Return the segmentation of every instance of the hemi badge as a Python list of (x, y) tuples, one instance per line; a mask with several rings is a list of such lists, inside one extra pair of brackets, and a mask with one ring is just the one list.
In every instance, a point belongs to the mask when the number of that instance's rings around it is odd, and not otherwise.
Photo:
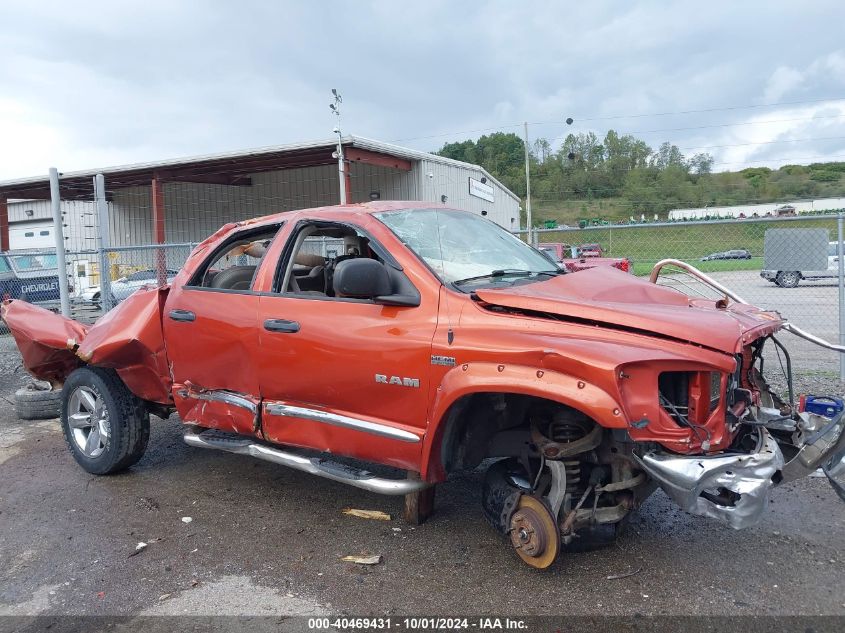
[(431, 365), (451, 366), (455, 366), (456, 362), (455, 358), (450, 356), (446, 356), (432, 355), (431, 358)]

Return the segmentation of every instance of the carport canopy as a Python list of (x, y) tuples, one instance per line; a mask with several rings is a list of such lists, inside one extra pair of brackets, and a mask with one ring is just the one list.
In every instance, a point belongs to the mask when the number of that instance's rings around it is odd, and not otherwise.
[[(337, 164), (337, 140), (332, 140), (277, 146), (235, 152), (169, 160), (60, 174), (60, 196), (62, 200), (94, 200), (93, 177), (100, 173), (105, 176), (109, 190), (140, 186), (150, 186), (152, 193), (152, 211), (155, 242), (165, 243), (165, 214), (163, 184), (167, 182), (180, 182), (237, 186), (248, 186), (252, 184), (250, 174), (272, 171)], [(346, 136), (341, 139), (346, 164), (344, 185), (347, 201), (352, 201), (349, 165), (360, 163), (410, 172), (415, 155), (423, 153), (360, 137)], [(0, 182), (0, 251), (9, 250), (9, 224), (8, 201), (18, 199), (26, 200), (51, 199), (49, 176), (42, 176)]]

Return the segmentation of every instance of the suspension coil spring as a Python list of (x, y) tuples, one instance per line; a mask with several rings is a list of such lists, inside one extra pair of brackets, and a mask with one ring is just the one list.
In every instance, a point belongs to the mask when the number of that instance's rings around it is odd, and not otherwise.
[[(563, 444), (581, 439), (588, 433), (589, 421), (556, 416), (554, 420), (549, 424), (548, 436), (552, 441)], [(563, 460), (566, 474), (566, 492), (575, 495), (581, 494), (583, 490), (581, 483), (581, 462), (576, 459)]]
[(563, 463), (565, 467), (566, 479), (566, 492), (571, 494), (576, 495), (582, 492), (581, 481), (581, 465), (579, 461), (575, 460), (564, 460)]

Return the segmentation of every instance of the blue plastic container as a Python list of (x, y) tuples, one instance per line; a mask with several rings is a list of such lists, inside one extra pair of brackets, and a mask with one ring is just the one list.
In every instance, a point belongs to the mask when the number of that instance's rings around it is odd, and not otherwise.
[(832, 418), (842, 412), (845, 405), (842, 399), (823, 396), (813, 396), (807, 395), (805, 403), (805, 411), (830, 418)]

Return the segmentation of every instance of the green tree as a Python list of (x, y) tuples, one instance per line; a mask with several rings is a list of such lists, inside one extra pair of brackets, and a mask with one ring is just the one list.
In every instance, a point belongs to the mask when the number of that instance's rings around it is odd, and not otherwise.
[(662, 170), (672, 166), (686, 168), (686, 161), (684, 156), (678, 147), (668, 142), (663, 142), (651, 158), (651, 165), (657, 169)]
[(708, 153), (697, 153), (688, 161), (688, 168), (689, 172), (697, 176), (707, 175), (711, 173), (714, 160), (712, 156)]

